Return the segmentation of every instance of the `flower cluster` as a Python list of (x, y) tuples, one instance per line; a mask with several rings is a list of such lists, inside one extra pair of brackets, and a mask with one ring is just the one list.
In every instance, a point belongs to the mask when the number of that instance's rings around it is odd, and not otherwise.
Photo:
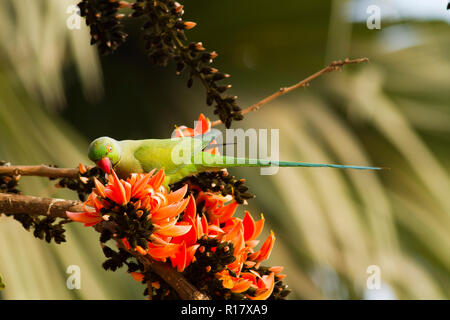
[(183, 219), (190, 222), (192, 229), (185, 237), (191, 237), (190, 241), (199, 245), (194, 255), (195, 261), (186, 271), (186, 277), (198, 283), (198, 286), (214, 298), (237, 299), (267, 299), (272, 295), (276, 281), (280, 281), (284, 276), (279, 274), (282, 270), (282, 267), (272, 268), (270, 273), (262, 275), (258, 272), (261, 262), (268, 258), (274, 245), (275, 237), (272, 231), (259, 249), (255, 249), (259, 242), (258, 237), (261, 233), (265, 221), (263, 216), (256, 222), (247, 210), (243, 219), (234, 216), (238, 204), (230, 198), (207, 192), (200, 192), (196, 200), (192, 197), (185, 211)]
[[(0, 192), (5, 193), (12, 193), (17, 194), (21, 192), (17, 189), (17, 187), (19, 182), (20, 176), (19, 176), (0, 175)], [(0, 166), (9, 166), (10, 164), (5, 161), (1, 160), (0, 161)]]
[(190, 72), (187, 83), (188, 87), (192, 86), (195, 78), (199, 80), (206, 90), (207, 97), (206, 99), (207, 105), (215, 105), (214, 113), (218, 116), (227, 127), (230, 127), (232, 120), (243, 120), (241, 109), (236, 102), (237, 96), (223, 96), (224, 92), (232, 86), (228, 85), (219, 84), (218, 81), (228, 78), (228, 74), (220, 72), (215, 68), (209, 66), (217, 56), (216, 51), (208, 52), (201, 42), (192, 42), (185, 44), (186, 39), (185, 31), (195, 27), (197, 23), (189, 21), (183, 21), (184, 6), (173, 0), (137, 0), (133, 5), (133, 12), (132, 17), (145, 17), (146, 21), (143, 26), (144, 34), (145, 46), (148, 51), (148, 55), (153, 63), (165, 66), (169, 60), (174, 60), (176, 64), (176, 72), (178, 76), (186, 69)]
[[(37, 238), (50, 243), (52, 239), (55, 243), (59, 244), (66, 241), (65, 236), (65, 230), (63, 226), (67, 221), (66, 219), (58, 219), (54, 217), (44, 216), (46, 217), (40, 217), (36, 215), (18, 214), (14, 214), (0, 213), (12, 217), (17, 221), (20, 222), (26, 231), (33, 231), (33, 235)], [(21, 194), (20, 190), (17, 188), (20, 180), (20, 175), (15, 175), (11, 176), (6, 174), (0, 174), (0, 193)], [(8, 166), (11, 164), (4, 161), (0, 161), (0, 166)]]
[[(225, 170), (217, 172), (204, 172), (185, 180), (196, 201), (191, 201), (184, 215), (190, 217), (191, 224), (197, 231), (197, 242), (200, 246), (194, 256), (194, 261), (185, 272), (185, 276), (213, 298), (238, 299), (284, 299), (291, 291), (281, 282), (285, 275), (280, 274), (282, 267), (260, 267), (261, 262), (268, 258), (273, 247), (275, 238), (272, 231), (259, 250), (254, 250), (259, 242), (258, 238), (264, 226), (264, 216), (256, 222), (247, 210), (243, 219), (237, 218), (234, 214), (239, 204), (245, 203), (245, 199), (253, 198), (244, 184), (244, 179), (237, 180)], [(201, 113), (195, 128), (177, 127), (176, 137), (204, 135), (211, 130), (211, 122)], [(208, 152), (219, 154), (218, 148), (211, 148)], [(212, 146), (217, 142), (211, 141)]]
[[(106, 187), (95, 178), (95, 187), (85, 203), (85, 212), (67, 212), (68, 217), (87, 226), (93, 226), (103, 221), (112, 221), (117, 225), (116, 238), (128, 249), (134, 249), (140, 254), (149, 256), (158, 261), (170, 261), (173, 267), (182, 272), (193, 262), (209, 263), (204, 270), (211, 278), (220, 280), (223, 287), (234, 293), (242, 293), (254, 288), (254, 295), (246, 294), (248, 299), (266, 299), (271, 295), (275, 282), (275, 276), (282, 269), (276, 268), (268, 275), (260, 276), (257, 271), (260, 262), (268, 258), (276, 238), (272, 232), (258, 251), (254, 249), (259, 244), (257, 238), (263, 229), (264, 217), (255, 222), (247, 210), (243, 220), (233, 216), (239, 204), (230, 198), (208, 192), (200, 192), (196, 198), (192, 195), (186, 197), (187, 185), (169, 194), (162, 184), (165, 176), (162, 169), (155, 174), (134, 174), (126, 180), (119, 179), (113, 170)], [(201, 258), (206, 251), (205, 257), (210, 258), (222, 252), (227, 257), (222, 264), (213, 264), (213, 260)]]
[(78, 4), (81, 16), (86, 17), (86, 24), (90, 27), (91, 39), (91, 44), (97, 44), (102, 54), (108, 54), (113, 52), (126, 41), (127, 35), (124, 31), (120, 20), (126, 16), (122, 13), (118, 13), (120, 9), (131, 8), (132, 12), (128, 17), (133, 18), (143, 17), (145, 21), (142, 27), (145, 48), (150, 59), (154, 64), (166, 66), (170, 60), (176, 63), (176, 74), (180, 75), (184, 70), (188, 70), (189, 74), (187, 82), (187, 87), (192, 87), (195, 78), (200, 81), (206, 91), (206, 105), (214, 105), (214, 112), (226, 126), (230, 127), (233, 120), (242, 120), (243, 116), (236, 96), (224, 94), (232, 85), (217, 83), (231, 76), (221, 72), (210, 65), (218, 54), (214, 51), (208, 52), (201, 42), (188, 42), (184, 31), (196, 27), (196, 22), (182, 20), (184, 6), (175, 0), (136, 0), (132, 2), (113, 0), (83, 0)]
[[(187, 190), (187, 186), (179, 189), (175, 192), (168, 193), (166, 189), (162, 184), (165, 177), (163, 168), (154, 175), (154, 171), (147, 174), (134, 174), (126, 180), (119, 179), (113, 170), (106, 187), (99, 180), (95, 179), (95, 187), (84, 204), (86, 210), (80, 213), (68, 212), (68, 217), (75, 221), (82, 222), (87, 226), (93, 226), (103, 221), (111, 221), (116, 225), (115, 237), (121, 240), (128, 249), (132, 248), (143, 254), (148, 254), (157, 259), (167, 258), (179, 249), (179, 245), (169, 244), (166, 240), (170, 238), (179, 236), (188, 232), (190, 227), (178, 222), (177, 217), (184, 210), (188, 203), (188, 199), (184, 197)], [(103, 241), (109, 240), (103, 235)]]
[[(84, 204), (84, 212), (67, 212), (68, 217), (91, 227), (106, 221), (113, 226), (113, 230), (104, 227), (101, 238), (102, 243), (112, 239), (116, 240), (120, 249), (118, 253), (105, 246), (103, 250), (108, 259), (105, 263), (104, 268), (114, 270), (125, 264), (134, 279), (147, 284), (146, 294), (159, 299), (176, 298), (175, 294), (162, 279), (138, 263), (129, 263), (128, 259), (138, 255), (150, 256), (153, 260), (167, 262), (200, 290), (215, 299), (282, 299), (290, 292), (283, 283), (282, 267), (264, 267), (260, 264), (269, 257), (275, 241), (275, 234), (271, 232), (259, 248), (259, 237), (263, 229), (265, 220), (263, 216), (256, 222), (247, 210), (242, 218), (235, 216), (239, 203), (234, 194), (225, 194), (220, 191), (215, 191), (191, 181), (187, 184), (172, 185), (173, 192), (169, 192), (163, 184), (165, 176), (164, 169), (144, 174), (133, 174), (125, 180), (119, 178), (113, 170), (106, 184), (101, 183), (97, 178), (93, 178), (95, 187)], [(201, 114), (195, 129), (184, 127), (177, 128), (177, 136), (194, 136), (206, 133), (211, 129), (209, 120)], [(219, 153), (218, 149), (213, 146), (208, 152)]]
[(120, 19), (125, 15), (117, 13), (119, 9), (129, 6), (127, 2), (123, 1), (99, 0), (83, 0), (77, 5), (80, 9), (80, 15), (86, 18), (86, 23), (90, 28), (91, 40), (91, 44), (97, 44), (101, 54), (108, 54), (113, 52), (122, 44), (126, 41), (127, 34), (122, 31), (123, 27), (120, 22)]

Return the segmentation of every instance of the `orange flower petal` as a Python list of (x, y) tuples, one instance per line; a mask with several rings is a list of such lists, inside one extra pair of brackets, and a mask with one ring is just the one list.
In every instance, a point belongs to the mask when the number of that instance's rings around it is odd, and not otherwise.
[(138, 245), (139, 246), (135, 246), (137, 247), (135, 248), (138, 253), (142, 255), (147, 255), (147, 251), (145, 249)]
[(152, 222), (153, 221), (159, 221), (165, 219), (174, 217), (181, 213), (186, 207), (189, 201), (189, 198), (187, 198), (181, 201), (161, 208), (157, 211), (151, 215)]
[(269, 257), (274, 244), (275, 238), (273, 231), (271, 231), (271, 232), (259, 251), (251, 255), (248, 259), (258, 262), (265, 260)]
[(162, 237), (154, 233), (153, 232), (150, 236), (150, 240), (155, 244), (160, 245), (166, 245), (169, 243), (164, 239), (163, 238), (165, 237)]
[(219, 209), (220, 213), (219, 221), (220, 223), (224, 223), (228, 220), (233, 216), (235, 212), (237, 207), (238, 207), (238, 203), (237, 202), (233, 202), (231, 203), (226, 205)]
[(196, 126), (194, 131), (194, 135), (200, 135), (206, 133), (210, 128), (210, 124), (209, 120), (205, 117), (203, 113), (201, 113), (196, 124)]
[(103, 221), (102, 217), (99, 213), (95, 212), (72, 212), (66, 211), (66, 215), (72, 220), (78, 222), (84, 223), (86, 227), (87, 226), (91, 226)]
[(240, 278), (242, 279), (246, 279), (250, 281), (251, 283), (256, 284), (257, 280), (256, 275), (252, 273), (246, 272), (244, 272), (240, 274)]
[(162, 168), (153, 176), (149, 182), (153, 187), (155, 191), (159, 189), (163, 182), (165, 178), (164, 168)]
[(175, 267), (176, 265), (178, 272), (183, 272), (186, 266), (187, 256), (186, 244), (184, 241), (180, 248), (180, 250), (176, 253), (174, 258), (171, 258), (172, 266)]
[(185, 137), (184, 136), (182, 130), (185, 126), (181, 126), (181, 127), (176, 126), (175, 133), (175, 138)]
[(185, 234), (193, 227), (190, 225), (169, 225), (168, 227), (164, 227), (160, 229), (155, 230), (155, 233), (160, 234), (158, 235), (177, 237)]
[[(224, 223), (231, 218), (234, 214), (238, 205), (238, 203), (234, 201), (226, 205), (224, 205), (214, 210), (208, 210), (209, 216), (210, 221), (214, 222), (218, 219), (219, 223)], [(207, 203), (205, 200), (205, 208)]]
[(265, 219), (263, 214), (261, 214), (261, 218), (260, 220), (255, 222), (255, 226), (254, 235), (253, 233), (252, 239), (256, 239), (259, 236), (263, 229), (264, 225)]
[(244, 240), (247, 241), (252, 240), (255, 232), (255, 223), (248, 211), (245, 211), (245, 215), (243, 220), (244, 230)]
[(209, 230), (208, 234), (217, 233), (224, 233), (224, 231), (218, 226), (214, 224), (212, 224), (208, 226), (208, 232)]
[(222, 285), (224, 288), (231, 289), (234, 287), (234, 282), (231, 276), (227, 273), (225, 275), (225, 273), (223, 274), (219, 274), (218, 276), (221, 281), (222, 279)]
[(179, 223), (180, 226), (181, 224), (188, 225), (192, 226), (190, 230), (186, 233), (178, 237), (174, 237), (171, 242), (174, 243), (180, 243), (185, 242), (189, 246), (195, 244), (197, 241), (197, 234), (195, 226), (193, 221), (192, 220), (189, 222), (183, 221)]
[(122, 242), (126, 249), (129, 249), (127, 250), (131, 249), (131, 247), (127, 238), (122, 238), (122, 240), (121, 238)]
[(120, 205), (124, 205), (128, 203), (129, 199), (129, 197), (127, 201), (127, 193), (119, 178), (117, 176), (114, 170), (112, 170), (112, 180), (109, 181), (110, 183), (106, 189), (105, 188), (105, 193), (107, 196), (109, 198)]
[(94, 181), (95, 187), (100, 196), (102, 196), (104, 198), (106, 197), (105, 192), (105, 186), (95, 177), (94, 176)]
[(273, 266), (269, 268), (269, 271), (274, 272), (276, 274), (277, 274), (283, 271), (284, 267), (282, 266)]
[(236, 293), (240, 293), (244, 292), (250, 288), (251, 282), (248, 280), (244, 279), (240, 279), (233, 287), (231, 290), (232, 292)]
[(265, 287), (265, 288), (258, 289), (255, 296), (246, 295), (249, 299), (254, 300), (265, 300), (269, 298), (273, 291), (275, 283), (274, 278), (274, 273), (269, 274), (271, 275), (267, 275), (262, 277)]
[(246, 242), (247, 247), (251, 248), (251, 249), (257, 246), (260, 241), (258, 240), (251, 240)]
[(202, 215), (201, 222), (202, 230), (201, 235), (208, 234), (208, 222), (205, 215)]
[(180, 245), (178, 244), (169, 244), (165, 246), (153, 246), (149, 245), (149, 247), (147, 251), (149, 255), (153, 257), (153, 258), (162, 259), (167, 258), (174, 255), (177, 251), (178, 250)]
[(186, 183), (183, 187), (174, 192), (171, 192), (171, 193), (167, 195), (167, 199), (168, 203), (172, 203), (181, 201), (184, 197), (187, 191), (188, 187), (188, 186)]
[(144, 278), (144, 274), (136, 272), (132, 272), (130, 273), (133, 279), (139, 282), (142, 282)]
[(98, 212), (104, 207), (103, 203), (98, 197), (94, 197), (93, 199), (93, 203), (96, 210)]
[(189, 199), (187, 206), (186, 206), (183, 218), (184, 221), (190, 221), (195, 219), (196, 213), (196, 203), (194, 198), (192, 194), (191, 196), (190, 194)]
[(198, 243), (187, 248), (187, 261), (186, 266), (188, 266), (192, 261), (195, 255), (196, 251), (199, 247), (200, 246)]
[(243, 235), (243, 228), (242, 221), (238, 221), (228, 233), (225, 233), (222, 239), (222, 241), (230, 241), (234, 243), (234, 242), (238, 240), (239, 237)]
[(146, 190), (149, 182), (152, 176), (149, 172), (142, 178), (136, 178), (136, 182), (130, 181), (132, 185), (131, 193), (131, 197), (134, 198), (140, 199), (146, 195), (147, 194)]
[(131, 184), (125, 181), (121, 181), (123, 184), (125, 191), (125, 199), (127, 204), (130, 201), (131, 197), (131, 188), (132, 188)]
[(87, 169), (85, 165), (81, 163), (79, 163), (78, 168), (81, 174), (83, 174), (87, 172)]

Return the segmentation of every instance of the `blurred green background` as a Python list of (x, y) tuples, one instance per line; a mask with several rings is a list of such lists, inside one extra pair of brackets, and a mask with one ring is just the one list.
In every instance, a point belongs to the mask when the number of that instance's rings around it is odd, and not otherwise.
[[(450, 295), (450, 184), (449, 180), (450, 158), (450, 14), (445, 0), (409, 1), (287, 1), (251, 0), (203, 1), (185, 0), (185, 19), (198, 22), (198, 26), (187, 33), (190, 40), (203, 42), (204, 46), (219, 53), (214, 66), (231, 75), (232, 93), (238, 95), (242, 107), (248, 106), (283, 86), (294, 84), (334, 60), (367, 56), (370, 64), (348, 66), (311, 83), (310, 87), (293, 92), (234, 123), (232, 127), (280, 129), (280, 159), (327, 163), (373, 164), (393, 168), (381, 173), (319, 169), (282, 169), (274, 176), (261, 176), (258, 169), (231, 170), (232, 174), (246, 178), (251, 192), (258, 196), (248, 204), (254, 218), (263, 212), (267, 222), (264, 237), (272, 227), (277, 239), (269, 264), (285, 266), (286, 280), (293, 292), (289, 299), (367, 299), (386, 298), (409, 299), (448, 299)], [(114, 55), (99, 57), (95, 48), (89, 45), (89, 35), (83, 20), (81, 30), (69, 30), (66, 25), (68, 6), (77, 2), (69, 0), (0, 0), (0, 158), (15, 164), (54, 164), (74, 167), (80, 162), (89, 163), (85, 154), (89, 141), (106, 134), (117, 138), (169, 138), (175, 124), (192, 126), (201, 111), (214, 120), (212, 108), (206, 106), (204, 89), (197, 84), (191, 89), (185, 88), (186, 76), (176, 77), (173, 64), (166, 68), (152, 66), (146, 58), (139, 29), (141, 21), (124, 21), (130, 39)], [(7, 287), (0, 292), (1, 299), (141, 299), (144, 288), (122, 270), (113, 273), (102, 270), (103, 258), (95, 231), (79, 225), (68, 225), (67, 243), (53, 246), (36, 239), (12, 219), (0, 217), (0, 272)], [(20, 188), (27, 195), (74, 198), (74, 193), (54, 188), (52, 182), (39, 178), (24, 177)], [(380, 5), (382, 15), (380, 30), (366, 27), (367, 7), (372, 4)], [(81, 290), (68, 290), (66, 269), (70, 264), (81, 267)], [(382, 285), (380, 290), (367, 290), (367, 268), (372, 265), (380, 266)]]

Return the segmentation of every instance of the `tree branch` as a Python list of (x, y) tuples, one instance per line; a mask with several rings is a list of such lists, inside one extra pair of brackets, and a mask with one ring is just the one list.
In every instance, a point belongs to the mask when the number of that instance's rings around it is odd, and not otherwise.
[[(84, 211), (82, 202), (78, 201), (60, 199), (37, 197), (22, 195), (0, 193), (0, 213), (11, 214), (23, 214), (49, 216), (68, 219), (66, 211), (80, 212)], [(150, 268), (169, 284), (177, 292), (181, 299), (188, 300), (208, 300), (209, 297), (200, 292), (179, 273), (168, 264), (155, 261), (148, 256), (144, 256), (139, 254), (133, 250), (126, 250), (131, 254), (141, 261), (144, 265)], [(57, 169), (63, 172), (68, 169)], [(28, 173), (32, 171), (24, 169)], [(121, 246), (121, 240), (117, 243)], [(44, 170), (39, 173), (47, 172)], [(46, 167), (44, 166), (36, 166), (39, 167)]]
[(68, 219), (66, 212), (67, 211), (79, 212), (84, 211), (81, 201), (77, 201), (60, 199), (36, 197), (23, 195), (0, 193), (0, 213), (13, 214), (23, 214), (49, 216)]
[[(294, 85), (287, 87), (281, 88), (276, 92), (271, 95), (248, 107), (242, 110), (241, 114), (244, 115), (248, 113), (253, 111), (257, 111), (260, 107), (283, 95), (296, 89), (301, 87), (305, 87), (309, 85), (309, 82), (317, 78), (326, 73), (338, 70), (345, 65), (351, 64), (355, 64), (369, 61), (369, 58), (359, 58), (352, 60), (348, 59), (337, 61), (332, 62), (331, 64), (317, 72)], [(212, 127), (222, 124), (221, 120), (217, 120), (213, 122), (211, 124)]]
[(75, 168), (58, 168), (45, 165), (29, 166), (8, 166), (0, 166), (0, 175), (21, 176), (41, 176), (51, 178), (62, 178), (64, 177), (77, 178), (79, 173), (79, 169)]
[(152, 269), (156, 273), (177, 292), (181, 299), (186, 300), (211, 300), (208, 296), (204, 294), (199, 291), (190, 283), (178, 272), (173, 269), (169, 264), (153, 260), (150, 256), (146, 255), (146, 256), (140, 254), (133, 250), (126, 249), (122, 242), (118, 240), (119, 247), (125, 250), (134, 256), (145, 266)]

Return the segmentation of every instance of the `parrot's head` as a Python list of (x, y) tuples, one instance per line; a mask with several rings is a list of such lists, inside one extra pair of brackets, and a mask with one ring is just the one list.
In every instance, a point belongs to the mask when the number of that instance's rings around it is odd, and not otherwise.
[(116, 140), (109, 137), (101, 137), (94, 140), (90, 145), (88, 151), (88, 156), (90, 160), (96, 163), (98, 167), (108, 174), (111, 173), (111, 168), (120, 160), (121, 154), (121, 149), (119, 144)]

